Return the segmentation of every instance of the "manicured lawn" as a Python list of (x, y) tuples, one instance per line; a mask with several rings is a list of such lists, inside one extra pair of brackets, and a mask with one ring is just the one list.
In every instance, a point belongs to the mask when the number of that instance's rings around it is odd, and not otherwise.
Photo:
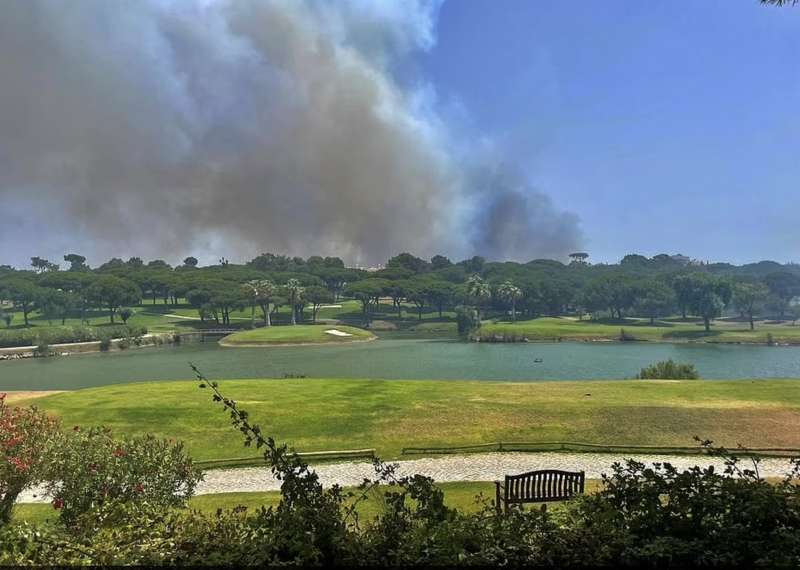
[[(373, 448), (384, 458), (398, 458), (403, 447), (469, 445), (497, 441), (537, 442), (568, 441), (622, 445), (691, 446), (695, 435), (729, 446), (800, 448), (800, 382), (795, 380), (677, 381), (647, 381), (523, 382), (306, 379), (278, 380), (227, 380), (219, 383), (225, 395), (236, 400), (267, 433), (301, 451), (316, 451)], [(61, 393), (30, 401), (62, 417), (66, 426), (106, 424), (120, 434), (147, 433), (184, 440), (195, 460), (255, 457), (255, 450), (242, 448), (240, 434), (229, 425), (227, 415), (196, 382), (170, 382), (116, 385)]]
[[(365, 330), (349, 326), (331, 325), (283, 325), (279, 326), (264, 327), (250, 330), (241, 331), (227, 336), (220, 341), (223, 345), (237, 346), (289, 344), (312, 343), (322, 343), (349, 342), (359, 340), (367, 340), (375, 337), (371, 333)], [(333, 330), (349, 335), (347, 336), (339, 336), (325, 332)]]
[(663, 341), (744, 342), (767, 343), (767, 334), (772, 334), (774, 342), (800, 343), (800, 327), (786, 323), (776, 324), (757, 323), (755, 331), (751, 331), (747, 323), (727, 321), (715, 321), (710, 332), (705, 332), (702, 322), (677, 322), (673, 320), (658, 321), (651, 326), (649, 320), (639, 319), (627, 319), (623, 322), (599, 322), (587, 319), (582, 321), (569, 317), (544, 317), (525, 321), (512, 322), (508, 321), (486, 322), (479, 331), (479, 336), (487, 338), (493, 336), (514, 336), (531, 340), (585, 340), (600, 339), (619, 340), (623, 328), (627, 336), (638, 340)]
[[(135, 312), (127, 324), (134, 326), (144, 326), (151, 332), (188, 331), (205, 328), (219, 328), (215, 321), (208, 319), (204, 322), (200, 320), (197, 309), (184, 302), (174, 306), (170, 304), (166, 305), (159, 299), (155, 303), (149, 298), (143, 300), (142, 304), (131, 308)], [(403, 303), (403, 318), (398, 320), (395, 308), (385, 302), (372, 312), (374, 320), (389, 322), (406, 336), (418, 337), (443, 336), (455, 336), (455, 322), (449, 321), (454, 313), (444, 313), (444, 320), (438, 318), (438, 313), (428, 308), (423, 315), (423, 321), (418, 321), (415, 307)], [(337, 321), (352, 326), (359, 327), (364, 323), (360, 302), (353, 300), (341, 300), (319, 308), (317, 322)], [(60, 319), (47, 320), (34, 310), (29, 316), (30, 327), (41, 333), (46, 333), (47, 329), (61, 324)], [(248, 324), (254, 318), (250, 307), (230, 312), (231, 327), (237, 328)], [(90, 326), (109, 326), (108, 311), (94, 309), (86, 312), (86, 318)], [(291, 318), (289, 308), (284, 306), (271, 316), (274, 325), (289, 324)], [(13, 314), (11, 330), (25, 328), (22, 313), (5, 308), (3, 312)], [(80, 318), (76, 314), (64, 321), (66, 325), (82, 325)], [(307, 306), (305, 313), (305, 323), (312, 319), (311, 310)], [(258, 309), (254, 317), (257, 323), (261, 323), (263, 317)], [(330, 342), (327, 337), (312, 342)], [(117, 325), (124, 324), (117, 316)], [(0, 325), (0, 331), (7, 329), (4, 325)]]
[[(127, 323), (132, 326), (142, 326), (147, 327), (149, 332), (164, 332), (176, 330), (197, 328), (200, 324), (199, 319), (181, 319), (170, 315), (175, 314), (180, 315), (182, 311), (191, 312), (191, 317), (197, 317), (197, 312), (193, 309), (184, 309), (167, 306), (158, 303), (154, 305), (149, 302), (141, 306), (132, 307), (134, 313)], [(85, 314), (89, 325), (101, 327), (110, 325), (108, 311), (90, 310)], [(61, 324), (60, 318), (49, 321), (35, 311), (29, 315), (29, 322), (31, 327), (44, 330), (52, 326), (56, 326)], [(24, 320), (21, 312), (14, 313), (11, 329), (24, 329)], [(77, 326), (82, 324), (80, 318), (77, 316), (66, 319), (65, 324)], [(123, 325), (122, 321), (118, 316), (114, 319), (117, 325)], [(6, 330), (6, 326), (2, 326), (0, 330)]]

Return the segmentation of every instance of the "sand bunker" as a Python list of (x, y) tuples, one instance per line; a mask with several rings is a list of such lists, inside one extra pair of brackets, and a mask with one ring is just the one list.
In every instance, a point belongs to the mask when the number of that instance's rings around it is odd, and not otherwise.
[(348, 337), (353, 336), (352, 334), (348, 333), (335, 329), (330, 329), (323, 331), (327, 334), (340, 337)]

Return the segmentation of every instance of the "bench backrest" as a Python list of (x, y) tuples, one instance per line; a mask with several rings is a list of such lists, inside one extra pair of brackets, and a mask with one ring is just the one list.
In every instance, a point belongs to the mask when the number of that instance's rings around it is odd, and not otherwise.
[(505, 480), (505, 503), (519, 503), (538, 502), (561, 501), (569, 499), (584, 492), (585, 478), (585, 472), (572, 472), (556, 470), (539, 470), (517, 475), (506, 475)]

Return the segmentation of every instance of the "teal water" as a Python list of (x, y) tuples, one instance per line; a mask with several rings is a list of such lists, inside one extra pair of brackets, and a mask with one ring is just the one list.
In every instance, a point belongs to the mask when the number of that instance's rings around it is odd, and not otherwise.
[(350, 345), (265, 348), (221, 348), (215, 342), (189, 343), (173, 347), (148, 348), (117, 352), (0, 362), (0, 390), (72, 389), (137, 381), (187, 379), (193, 378), (188, 362), (194, 362), (209, 378), (282, 378), (286, 373), (316, 377), (507, 380), (521, 381), (631, 378), (644, 366), (668, 358), (695, 364), (702, 377), (718, 379), (756, 378), (800, 378), (800, 347), (781, 347), (730, 345), (633, 343), (572, 343), (480, 344), (441, 340), (383, 340)]

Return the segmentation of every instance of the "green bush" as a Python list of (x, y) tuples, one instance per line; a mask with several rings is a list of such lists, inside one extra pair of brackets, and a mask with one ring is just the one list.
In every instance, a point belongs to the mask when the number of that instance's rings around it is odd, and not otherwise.
[(0, 528), (11, 520), (12, 508), (18, 496), (25, 488), (42, 482), (45, 478), (46, 465), (55, 441), (59, 433), (59, 424), (57, 420), (48, 416), (34, 407), (11, 407), (5, 403), (5, 393), (0, 393)]
[(635, 377), (638, 379), (700, 379), (699, 374), (694, 365), (689, 363), (676, 363), (671, 359), (659, 362), (641, 369), (640, 373)]
[(46, 339), (40, 339), (34, 351), (35, 355), (42, 357), (46, 357), (50, 355), (50, 346)]
[(141, 336), (147, 332), (146, 327), (136, 326), (105, 326), (101, 327), (79, 326), (68, 326), (38, 327), (32, 327), (23, 329), (5, 330), (0, 330), (0, 348), (30, 346), (37, 346), (44, 334), (49, 344), (73, 343), (97, 341), (106, 338), (120, 338)]
[(182, 443), (159, 439), (149, 435), (125, 439), (115, 439), (107, 428), (92, 428), (85, 431), (77, 428), (64, 435), (49, 457), (48, 493), (63, 522), (70, 527), (81, 524), (80, 518), (86, 515), (96, 518), (98, 508), (104, 514), (108, 514), (107, 509), (121, 503), (143, 503), (164, 508), (185, 506), (185, 501), (193, 495), (195, 487), (202, 477), (186, 454)]
[(102, 334), (99, 340), (99, 350), (103, 352), (110, 350), (112, 337), (110, 335)]
[(124, 323), (127, 324), (128, 321), (130, 317), (134, 315), (134, 311), (132, 309), (128, 308), (123, 308), (119, 310), (118, 314)]
[(479, 329), (481, 325), (480, 319), (478, 313), (474, 308), (460, 306), (456, 308), (456, 317), (458, 334), (462, 337), (466, 338), (475, 331)]

